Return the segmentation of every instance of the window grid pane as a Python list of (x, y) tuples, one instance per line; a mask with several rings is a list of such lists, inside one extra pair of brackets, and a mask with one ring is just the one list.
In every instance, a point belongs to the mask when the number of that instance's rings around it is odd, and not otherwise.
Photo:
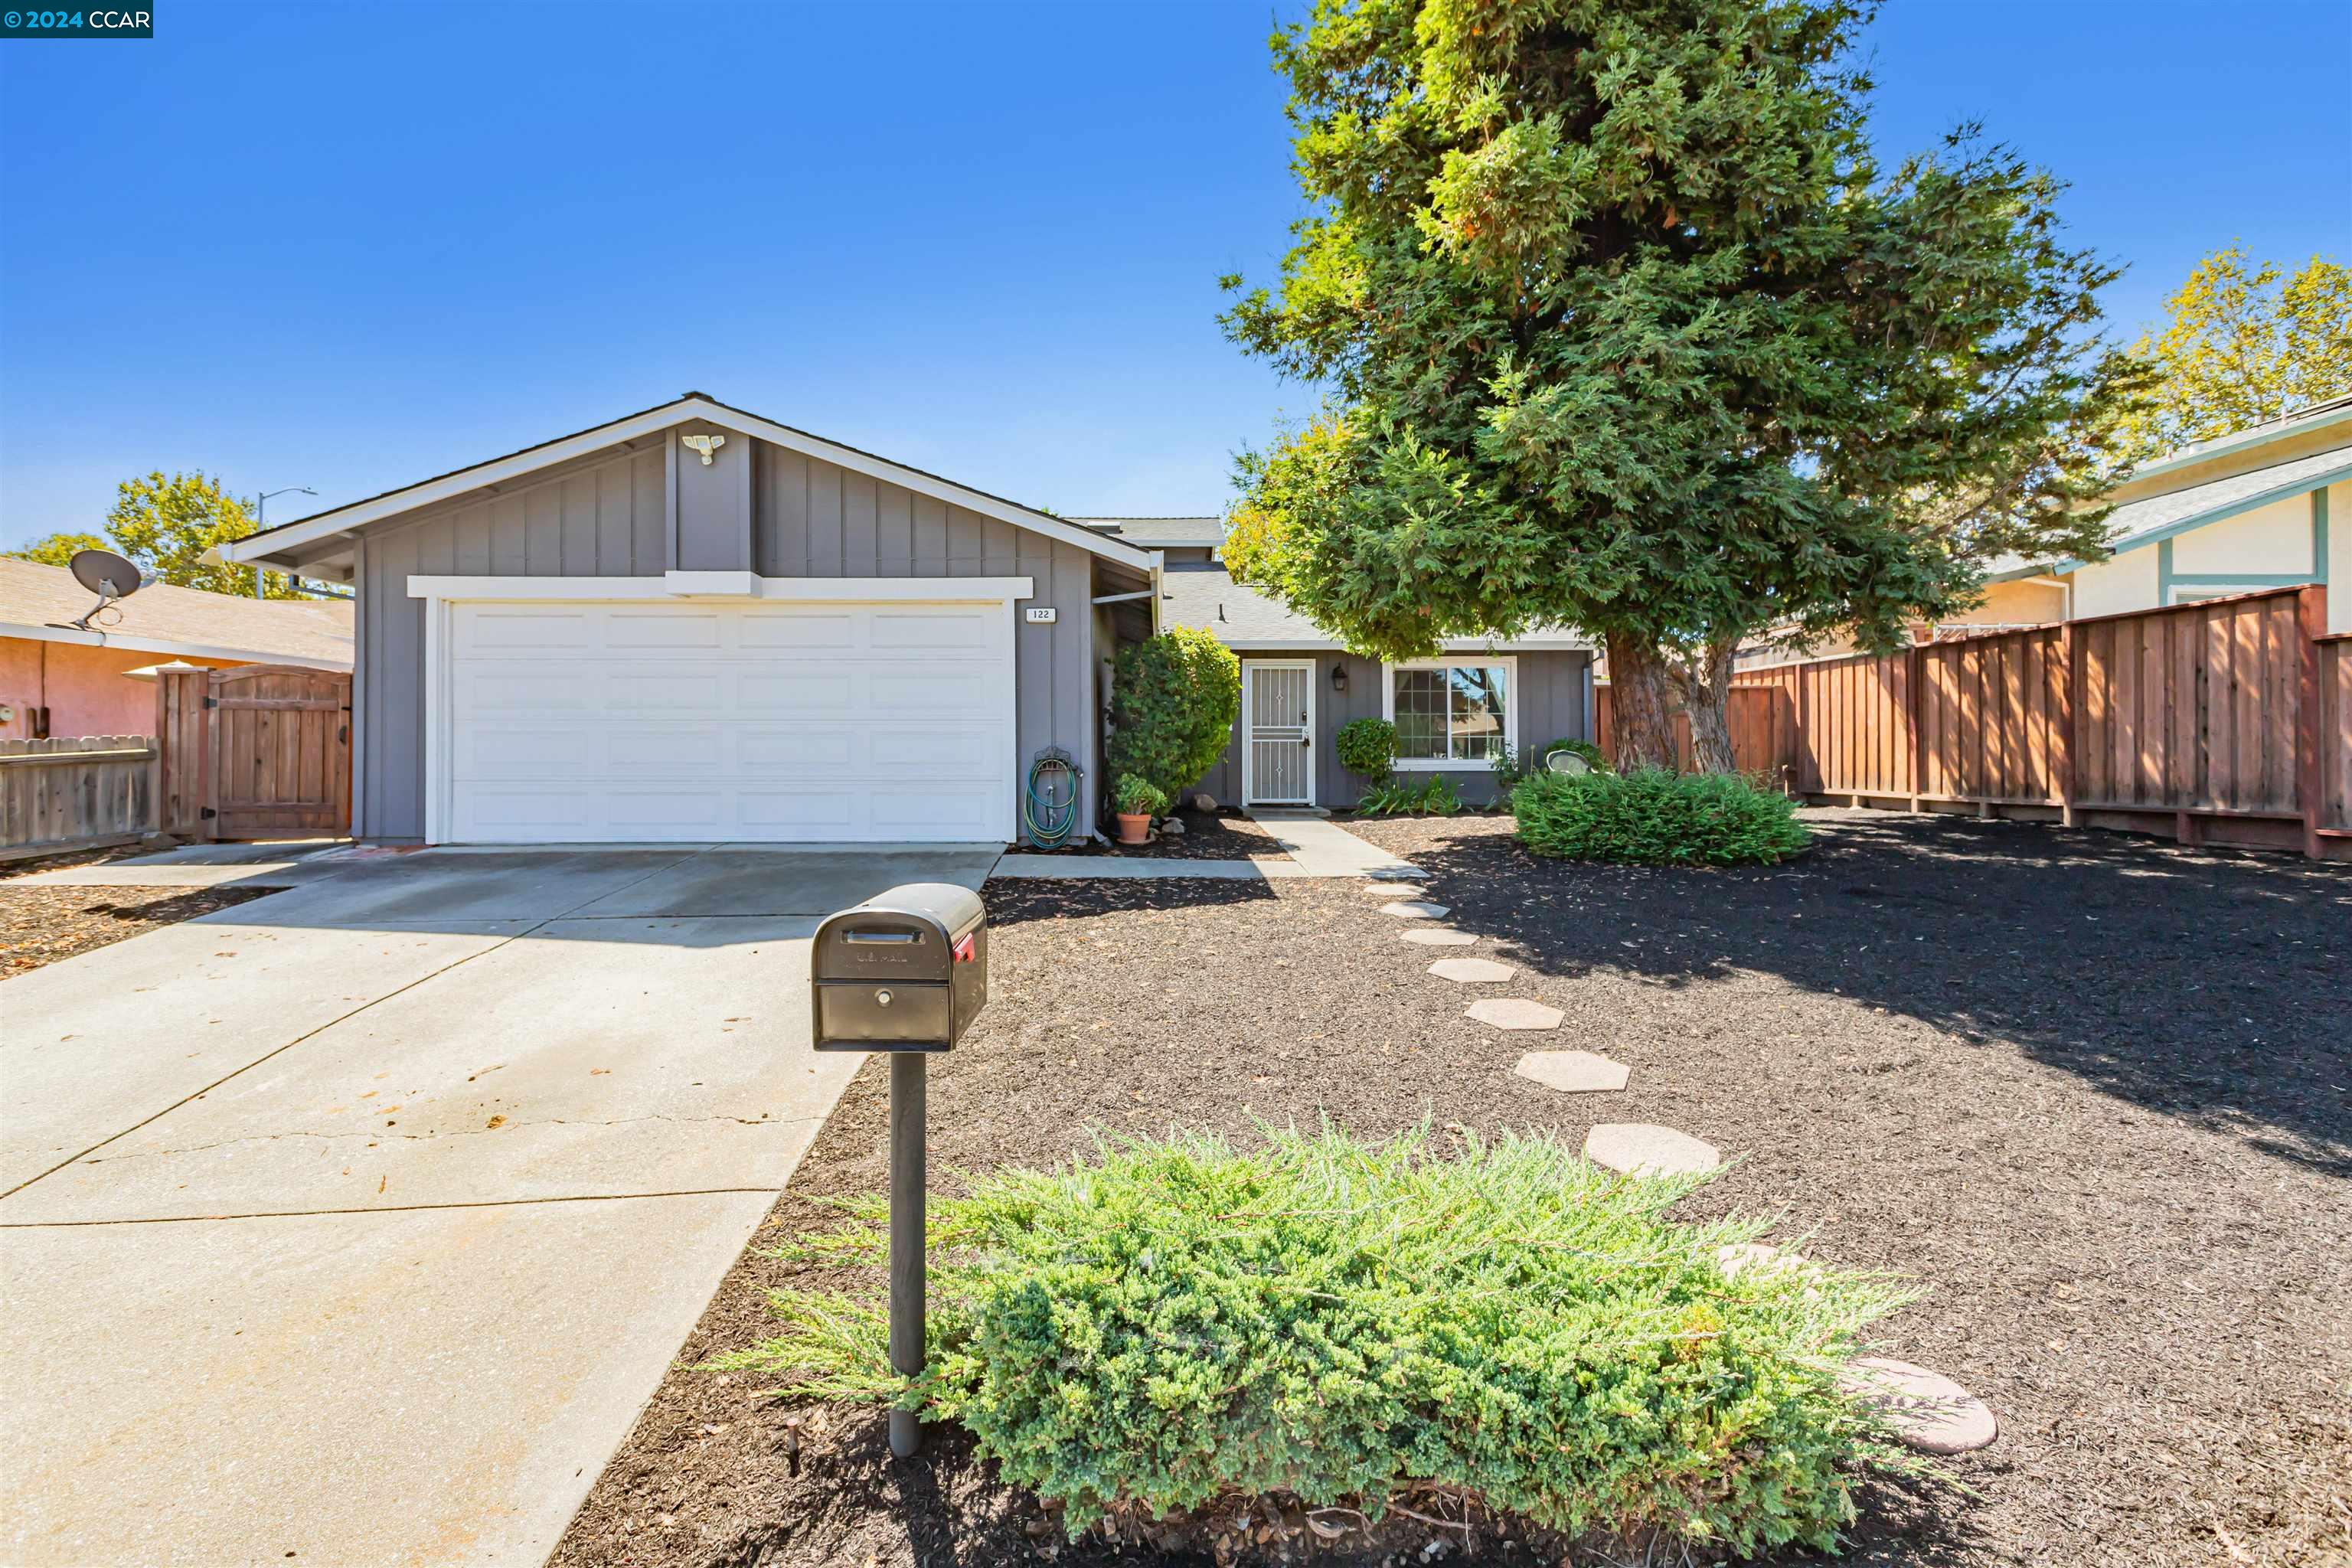
[(1507, 739), (1507, 667), (1470, 665), (1400, 670), (1393, 672), (1393, 712), (1399, 760), (1445, 761), (1483, 763), (1498, 754)]

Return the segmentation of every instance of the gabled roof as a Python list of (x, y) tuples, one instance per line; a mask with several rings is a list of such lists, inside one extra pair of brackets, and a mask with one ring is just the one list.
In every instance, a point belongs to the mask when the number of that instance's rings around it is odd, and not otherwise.
[(221, 547), (222, 557), (234, 562), (272, 561), (317, 541), (350, 533), (384, 519), (457, 498), (689, 422), (716, 425), (1090, 551), (1140, 571), (1156, 564), (1150, 552), (1103, 531), (764, 418), (691, 391), (668, 403), (267, 530)]
[(2134, 482), (2277, 441), (2304, 437), (2316, 430), (2336, 426), (2352, 426), (2352, 395), (2332, 398), (2290, 415), (2183, 447), (2137, 468), (2130, 477)]
[[(2113, 553), (2121, 554), (2352, 477), (2352, 443), (2337, 448), (2119, 505), (2109, 517), (2108, 544)], [(1988, 580), (2003, 581), (2043, 574), (2073, 572), (2086, 563), (2071, 558), (2032, 563), (2012, 556), (1995, 563)]]
[(1215, 548), (1223, 543), (1226, 531), (1223, 519), (1216, 516), (1193, 517), (1082, 517), (1071, 519), (1144, 548)]
[[(1179, 565), (1164, 568), (1159, 625), (1204, 627), (1230, 647), (1269, 651), (1343, 649), (1343, 643), (1304, 616), (1249, 587), (1234, 582), (1223, 568)], [(1508, 642), (1476, 638), (1450, 639), (1442, 646), (1449, 652), (1585, 649), (1592, 644), (1566, 628), (1546, 627)]]
[(96, 598), (64, 568), (0, 557), (0, 637), (126, 648), (168, 655), (350, 669), (353, 662), (353, 605), (347, 600), (258, 600), (161, 584), (150, 584), (97, 617), (89, 633), (66, 626), (92, 608)]

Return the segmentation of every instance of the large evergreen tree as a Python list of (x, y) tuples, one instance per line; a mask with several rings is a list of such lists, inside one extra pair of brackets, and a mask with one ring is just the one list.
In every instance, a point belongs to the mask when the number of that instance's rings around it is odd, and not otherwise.
[(1757, 629), (1850, 627), (1873, 647), (1971, 596), (1984, 559), (2014, 549), (2097, 552), (2096, 442), (2133, 383), (2132, 363), (2097, 342), (2095, 295), (2113, 269), (2061, 242), (2053, 179), (1965, 128), (1937, 151), (1884, 171), (1869, 148), (1854, 40), (1870, 7), (1834, 0), (1318, 0), (1309, 19), (1272, 40), (1293, 89), (1294, 166), (1312, 210), (1297, 226), (1278, 289), (1244, 292), (1223, 320), (1235, 342), (1329, 390), (1322, 416), (1244, 458), (1227, 558), (1240, 575), (1381, 658), (1426, 657), (1444, 640), (1566, 622), (1604, 641), (1622, 748), (1635, 760), (1669, 761), (1673, 699), (1689, 709), (1701, 766), (1732, 766), (1723, 707), (1735, 647)]

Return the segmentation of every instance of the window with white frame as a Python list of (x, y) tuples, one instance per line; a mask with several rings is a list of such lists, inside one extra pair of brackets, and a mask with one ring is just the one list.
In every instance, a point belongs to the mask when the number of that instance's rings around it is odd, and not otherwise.
[(1398, 766), (1424, 768), (1484, 765), (1507, 747), (1516, 749), (1511, 686), (1516, 674), (1512, 659), (1487, 657), (1431, 661), (1388, 668), (1385, 708), (1396, 731)]

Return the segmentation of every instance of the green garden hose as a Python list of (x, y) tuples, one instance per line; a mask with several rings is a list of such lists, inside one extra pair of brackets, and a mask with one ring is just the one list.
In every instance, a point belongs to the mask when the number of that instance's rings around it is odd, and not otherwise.
[(1073, 763), (1067, 752), (1055, 746), (1039, 752), (1028, 775), (1023, 816), (1027, 836), (1038, 848), (1058, 848), (1069, 839), (1077, 823), (1082, 773)]

